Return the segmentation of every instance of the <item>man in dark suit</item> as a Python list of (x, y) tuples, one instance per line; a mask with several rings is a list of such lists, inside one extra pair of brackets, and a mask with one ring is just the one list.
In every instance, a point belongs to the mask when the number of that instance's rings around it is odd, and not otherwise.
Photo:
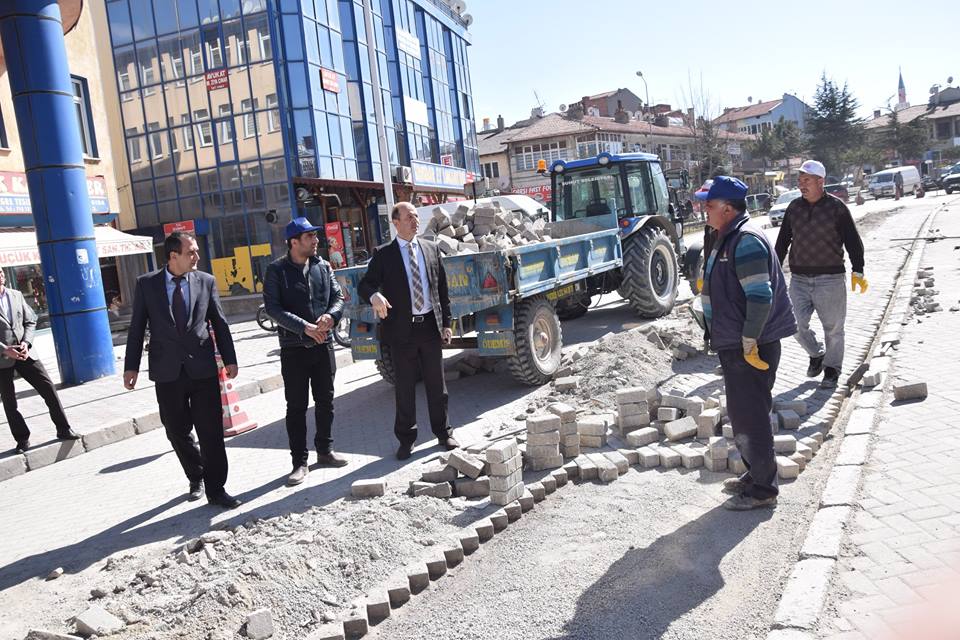
[[(187, 234), (175, 232), (165, 239), (164, 250), (168, 260), (165, 268), (139, 276), (137, 282), (127, 342), (124, 370), (124, 387), (133, 390), (137, 381), (146, 326), (150, 326), (149, 377), (154, 381), (161, 417), (166, 433), (190, 483), (189, 500), (199, 499), (205, 491), (208, 503), (233, 509), (242, 503), (224, 490), (228, 467), (224, 441), (217, 363), (208, 324), (212, 325), (228, 378), (235, 378), (238, 371), (236, 355), (230, 331), (221, 306), (215, 280), (210, 274), (197, 271), (199, 252), (196, 239)], [(194, 426), (199, 439), (199, 449), (191, 434)]]
[(419, 220), (415, 207), (408, 202), (399, 202), (390, 215), (399, 237), (378, 250), (374, 255), (358, 288), (361, 298), (372, 305), (380, 322), (380, 339), (384, 348), (389, 349), (395, 370), (395, 434), (400, 443), (396, 456), (401, 460), (409, 458), (417, 438), (415, 388), (418, 371), (422, 376), (427, 396), (431, 427), (441, 446), (451, 451), (459, 446), (448, 425), (447, 394), (442, 365), (442, 344), (452, 341), (451, 316), (446, 277), (436, 244), (418, 236)]
[(24, 452), (30, 447), (30, 431), (18, 407), (13, 375), (15, 371), (34, 388), (46, 403), (59, 440), (76, 440), (80, 437), (70, 426), (53, 384), (43, 365), (36, 355), (32, 346), (36, 324), (36, 314), (26, 303), (21, 292), (5, 287), (5, 273), (0, 268), (0, 350), (0, 394), (8, 423), (16, 443), (16, 453)]

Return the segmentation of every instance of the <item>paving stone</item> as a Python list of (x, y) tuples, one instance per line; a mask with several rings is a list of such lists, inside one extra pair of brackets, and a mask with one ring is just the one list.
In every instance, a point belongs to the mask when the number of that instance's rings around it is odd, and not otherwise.
[(628, 462), (628, 465), (632, 466), (634, 465), (638, 465), (640, 457), (636, 449), (628, 449), (622, 448), (617, 450), (619, 454), (623, 456)]
[(534, 471), (542, 471), (550, 469), (554, 469), (562, 466), (564, 461), (564, 456), (557, 452), (557, 455), (544, 457), (534, 458), (530, 460), (530, 468)]
[(870, 437), (869, 435), (852, 435), (848, 436), (844, 436), (840, 449), (834, 462), (835, 465), (861, 465), (865, 463), (867, 459)]
[(644, 415), (649, 416), (650, 410), (647, 402), (641, 402), (639, 403), (631, 403), (618, 405), (617, 415), (621, 416)]
[(443, 551), (436, 549), (427, 555), (424, 562), (431, 581), (437, 580), (447, 573), (448, 566), (446, 557)]
[(588, 455), (580, 455), (574, 461), (578, 469), (578, 477), (583, 481), (593, 480), (598, 478), (598, 469), (595, 463), (590, 459)]
[(876, 413), (874, 409), (858, 409), (851, 412), (847, 421), (844, 427), (844, 434), (857, 435), (868, 434), (873, 432)]
[(561, 425), (561, 420), (559, 416), (551, 414), (547, 415), (531, 416), (526, 419), (526, 429), (528, 434), (539, 434), (554, 431), (558, 431)]
[(355, 481), (351, 484), (351, 496), (359, 498), (365, 498), (381, 496), (385, 495), (386, 481), (382, 479), (363, 479)]
[(578, 429), (577, 422), (573, 421), (575, 422), (562, 423), (559, 431), (561, 438), (574, 435), (579, 435)]
[(448, 567), (453, 567), (461, 563), (464, 558), (464, 549), (458, 539), (451, 541), (441, 548)]
[(691, 417), (684, 418), (667, 423), (664, 428), (664, 433), (670, 441), (675, 441), (696, 436), (697, 432), (697, 424), (695, 418)]
[(625, 437), (626, 441), (629, 446), (639, 448), (658, 441), (659, 437), (659, 433), (654, 427), (645, 427), (627, 433)]
[(562, 470), (566, 472), (569, 480), (571, 480), (579, 478), (580, 471), (579, 466), (576, 462), (576, 459), (571, 461), (567, 462), (563, 465)]
[(850, 516), (851, 508), (847, 506), (820, 508), (815, 515), (800, 552), (802, 557), (810, 557), (814, 556), (834, 558), (838, 557), (844, 533), (844, 526)]
[(719, 409), (710, 408), (704, 410), (695, 418), (697, 425), (697, 438), (705, 439), (714, 435), (716, 431), (716, 427), (720, 424), (721, 419)]
[(581, 448), (578, 443), (578, 445), (565, 445), (561, 447), (561, 456), (565, 459), (569, 459), (574, 458), (581, 455)]
[(84, 452), (83, 446), (81, 440), (73, 440), (71, 441), (57, 441), (44, 445), (37, 446), (26, 451), (24, 455), (27, 467), (29, 471), (34, 471), (41, 468), (60, 461), (78, 456)]
[(774, 445), (774, 449), (776, 453), (787, 454), (795, 453), (797, 446), (797, 441), (795, 437), (791, 435), (776, 435), (773, 437)]
[(786, 409), (788, 410), (781, 410), (776, 412), (779, 417), (780, 427), (789, 430), (794, 430), (799, 428), (802, 423), (802, 419), (798, 413), (792, 410)]
[(480, 541), (485, 542), (493, 538), (495, 534), (495, 529), (493, 524), (488, 517), (484, 519), (476, 522), (472, 526)]
[(826, 486), (820, 498), (820, 504), (825, 507), (830, 506), (855, 505), (858, 499), (858, 489), (862, 473), (862, 466), (835, 466), (829, 475)]
[(447, 464), (437, 461), (424, 466), (421, 476), (421, 481), (429, 483), (436, 483), (449, 482), (454, 480), (458, 477), (458, 473), (457, 469)]
[(573, 391), (579, 388), (580, 376), (568, 376), (570, 377), (559, 378), (555, 380), (554, 384), (556, 390), (562, 392), (569, 391)]
[(629, 459), (618, 451), (607, 451), (602, 454), (611, 461), (616, 467), (619, 475), (623, 475), (629, 470), (630, 464)]
[(684, 406), (681, 407), (686, 416), (695, 417), (693, 418), (699, 417), (704, 409), (704, 401), (700, 398), (696, 396), (690, 396), (685, 398), (684, 402)]
[(632, 388), (621, 389), (616, 392), (616, 401), (618, 405), (623, 404), (643, 402), (647, 401), (650, 393), (647, 389), (640, 387), (630, 387)]
[(22, 475), (27, 472), (26, 458), (22, 455), (14, 455), (12, 456), (0, 458), (0, 483), (17, 476)]
[(605, 446), (607, 441), (606, 436), (591, 436), (581, 435), (580, 441), (581, 441), (580, 447), (593, 448), (599, 448)]
[(491, 503), (500, 506), (506, 506), (516, 501), (522, 494), (524, 486), (522, 482), (518, 482), (517, 484), (505, 491), (496, 491), (491, 488), (490, 497)]
[(689, 469), (700, 468), (704, 463), (704, 456), (702, 452), (687, 446), (680, 445), (673, 448), (680, 455), (682, 467)]
[(800, 443), (801, 444), (810, 449), (814, 455), (818, 452), (821, 445), (814, 438), (810, 437), (803, 437), (798, 442), (798, 451)]
[(660, 457), (659, 452), (649, 447), (643, 447), (637, 450), (640, 458), (640, 466), (644, 468), (653, 468), (659, 466), (660, 462)]
[(686, 405), (686, 397), (672, 393), (667, 393), (665, 394), (661, 394), (660, 401), (660, 407), (683, 409)]
[(779, 455), (776, 456), (776, 460), (778, 471), (778, 477), (781, 479), (793, 479), (798, 477), (800, 472), (800, 468), (798, 464), (789, 458)]
[(363, 601), (355, 603), (357, 607), (350, 610), (347, 616), (342, 622), (343, 626), (344, 634), (347, 639), (359, 638), (367, 634), (369, 630), (369, 622), (366, 615), (366, 610)]
[(507, 476), (519, 469), (522, 469), (523, 460), (522, 455), (518, 452), (515, 456), (504, 462), (494, 463), (487, 463), (487, 471), (489, 476)]
[(459, 544), (463, 551), (463, 553), (468, 555), (473, 553), (479, 549), (480, 545), (480, 539), (478, 534), (474, 532), (475, 533), (463, 533), (458, 536)]
[(518, 499), (504, 506), (504, 510), (510, 522), (514, 522), (518, 520), (522, 517), (523, 509)]
[(704, 459), (704, 466), (708, 471), (715, 472), (719, 472), (726, 471), (728, 462), (727, 458), (717, 459), (706, 457)]
[(546, 490), (544, 484), (541, 482), (535, 482), (527, 485), (527, 489), (532, 496), (535, 502), (540, 502), (544, 500), (546, 496)]
[(427, 496), (438, 498), (447, 498), (452, 497), (452, 489), (449, 482), (430, 483), (428, 482), (415, 482), (410, 485), (414, 497)]
[(81, 640), (81, 636), (69, 635), (51, 631), (40, 629), (31, 629), (28, 632), (24, 640)]
[(540, 483), (544, 488), (546, 496), (555, 492), (557, 488), (557, 482), (556, 477), (552, 475), (547, 475), (540, 479)]
[(560, 444), (561, 438), (559, 431), (549, 431), (551, 432), (539, 433), (529, 433), (527, 436), (527, 453), (530, 454), (530, 447), (533, 446), (556, 445)]
[(597, 477), (601, 482), (608, 483), (617, 479), (620, 475), (615, 464), (602, 453), (586, 454), (589, 459), (595, 466), (597, 470)]
[[(137, 434), (141, 434), (163, 427), (158, 410), (152, 412), (133, 417), (135, 429)], [(278, 374), (277, 378), (281, 378), (282, 383), (282, 378)]]
[(345, 637), (342, 623), (329, 623), (313, 630), (306, 636), (306, 640), (345, 640)]
[[(557, 488), (563, 487), (567, 483), (568, 479), (568, 469), (565, 467), (568, 465), (564, 465), (564, 468), (553, 470), (550, 475), (555, 479)], [(574, 463), (573, 465), (575, 468), (576, 466)]]
[(562, 436), (560, 441), (561, 447), (580, 447), (580, 435), (575, 433), (570, 435)]
[(529, 488), (525, 486), (522, 494), (518, 500), (523, 513), (527, 512), (533, 509), (536, 501)]
[(475, 480), (467, 479), (460, 479), (454, 482), (454, 492), (457, 496), (469, 498), (481, 498), (489, 496), (490, 492), (490, 483), (488, 477), (481, 477)]
[(447, 464), (469, 478), (476, 479), (482, 474), (484, 465), (482, 460), (475, 456), (460, 450), (455, 450), (450, 452)]
[(517, 484), (522, 482), (522, 469), (518, 469), (507, 476), (489, 476), (489, 484), (491, 492), (504, 492), (509, 490)]
[(927, 386), (926, 382), (913, 380), (908, 382), (899, 382), (893, 386), (894, 396), (896, 400), (901, 401), (926, 398), (928, 394)]
[(680, 419), (680, 409), (673, 407), (662, 406), (657, 411), (657, 419), (669, 422)]
[(796, 453), (803, 457), (806, 463), (810, 461), (814, 458), (814, 452), (812, 448), (806, 444), (800, 441), (797, 441), (796, 446)]
[(507, 528), (509, 522), (509, 518), (505, 510), (500, 510), (490, 515), (489, 518), (493, 527), (495, 532), (499, 532)]
[(391, 613), (391, 599), (385, 589), (375, 589), (368, 593), (365, 603), (366, 609), (366, 615), (369, 623), (374, 625), (390, 617)]
[(774, 400), (774, 411), (788, 410), (793, 411), (800, 416), (805, 416), (808, 412), (807, 401), (794, 399), (796, 400)]
[(83, 434), (82, 439), (84, 449), (88, 451), (132, 437), (137, 435), (132, 418), (123, 420), (104, 426), (94, 431)]
[(795, 453), (789, 454), (788, 459), (792, 461), (797, 464), (801, 473), (803, 472), (806, 466), (807, 461), (805, 457), (801, 454), (797, 452), (793, 452)]
[(728, 458), (727, 464), (728, 470), (732, 473), (740, 475), (747, 471), (746, 467), (739, 452), (736, 448), (731, 448)]
[(577, 421), (578, 432), (581, 436), (605, 436), (607, 432), (607, 425), (604, 419), (597, 417), (584, 417)]
[(835, 563), (831, 558), (811, 558), (802, 560), (796, 564), (786, 584), (773, 620), (779, 626), (803, 629), (814, 629), (821, 611)]
[(275, 630), (271, 610), (267, 608), (262, 608), (247, 615), (245, 623), (245, 635), (252, 640), (264, 640), (273, 636)]
[(82, 613), (76, 616), (74, 620), (75, 628), (78, 634), (85, 637), (93, 635), (102, 636), (106, 636), (120, 631), (125, 627), (125, 623), (120, 619), (107, 611), (102, 607), (98, 605), (92, 605)]
[(660, 458), (660, 465), (666, 468), (672, 468), (679, 467), (682, 463), (682, 458), (678, 452), (669, 447), (661, 446), (658, 450)]
[(485, 450), (486, 461), (491, 464), (498, 463), (502, 463), (513, 458), (519, 454), (519, 450), (516, 441), (512, 439), (495, 442)]
[(632, 415), (618, 415), (616, 419), (617, 428), (623, 433), (641, 427), (651, 424), (649, 414), (645, 413), (639, 413)]
[(559, 417), (562, 423), (576, 422), (576, 410), (567, 403), (553, 403), (547, 406), (547, 411)]
[(732, 425), (728, 424), (724, 424), (722, 427), (722, 436), (730, 440), (734, 440), (734, 434)]
[(708, 441), (707, 449), (705, 453), (705, 458), (719, 459), (726, 460), (729, 452), (729, 442), (724, 438), (716, 436), (711, 436)]

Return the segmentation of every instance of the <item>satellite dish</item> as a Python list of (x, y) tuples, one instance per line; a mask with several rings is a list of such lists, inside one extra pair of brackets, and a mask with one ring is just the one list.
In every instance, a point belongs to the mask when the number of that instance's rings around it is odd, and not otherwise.
[(951, 76), (949, 76), (947, 80), (948, 85), (949, 84), (952, 84), (954, 78)]
[(450, 7), (455, 13), (460, 14), (464, 13), (466, 10), (466, 3), (462, 0), (455, 0), (449, 4)]
[(752, 96), (748, 96), (748, 103), (752, 104), (753, 100)]
[(470, 14), (466, 14), (466, 13), (461, 16), (461, 18), (463, 22), (466, 27), (470, 27), (472, 25), (473, 19), (472, 15)]
[(559, 105), (559, 111), (562, 113), (566, 112), (568, 110), (568, 106), (566, 104), (563, 104)]

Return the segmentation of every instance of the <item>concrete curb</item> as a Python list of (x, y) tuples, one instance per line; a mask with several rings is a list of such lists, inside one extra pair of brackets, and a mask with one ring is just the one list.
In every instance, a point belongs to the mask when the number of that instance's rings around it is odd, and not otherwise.
[[(892, 383), (886, 375), (882, 385), (867, 391), (862, 388), (849, 398), (852, 408), (846, 419), (843, 438), (821, 498), (820, 503), (799, 553), (799, 560), (787, 579), (767, 640), (797, 640), (812, 638), (827, 596), (840, 551), (842, 539), (856, 505), (863, 469), (868, 460), (877, 411), (886, 386)], [(903, 295), (904, 283), (910, 285), (922, 259), (922, 251), (917, 251), (919, 240), (915, 240), (895, 282), (886, 312), (875, 334), (874, 343), (879, 342), (873, 354), (868, 351), (866, 363), (874, 357), (886, 355), (890, 347), (899, 342), (901, 328), (888, 332), (884, 329), (892, 318), (905, 318), (909, 312), (910, 289)], [(917, 235), (922, 237), (936, 215), (936, 210), (920, 225)]]

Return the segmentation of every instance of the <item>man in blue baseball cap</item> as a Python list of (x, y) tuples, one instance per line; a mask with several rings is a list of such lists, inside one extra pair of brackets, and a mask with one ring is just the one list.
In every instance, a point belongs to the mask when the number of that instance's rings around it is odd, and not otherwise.
[(776, 505), (778, 492), (776, 462), (769, 416), (772, 408), (772, 392), (781, 351), (780, 340), (796, 333), (796, 324), (779, 261), (773, 258), (774, 250), (764, 233), (752, 223), (746, 209), (747, 186), (737, 178), (717, 175), (708, 190), (697, 192), (694, 196), (706, 203), (707, 224), (716, 230), (716, 238), (705, 264), (701, 298), (710, 346), (718, 354), (723, 374), (728, 413), (733, 430), (735, 443), (747, 468), (743, 476), (724, 481), (724, 491), (734, 495), (723, 504), (728, 509), (745, 510)]
[(280, 347), (281, 372), (286, 402), (286, 425), (293, 469), (287, 480), (288, 487), (301, 484), (309, 474), (306, 415), (310, 389), (314, 391), (316, 431), (314, 442), (318, 455), (318, 464), (322, 466), (341, 467), (349, 462), (333, 451), (331, 434), (334, 415), (333, 403), (336, 362), (331, 339), (333, 329), (341, 319), (344, 297), (329, 262), (317, 255), (319, 225), (315, 226), (303, 217), (297, 217), (287, 224), (285, 232), (289, 254), (270, 263), (265, 274), (263, 295), (266, 312), (277, 322)]

